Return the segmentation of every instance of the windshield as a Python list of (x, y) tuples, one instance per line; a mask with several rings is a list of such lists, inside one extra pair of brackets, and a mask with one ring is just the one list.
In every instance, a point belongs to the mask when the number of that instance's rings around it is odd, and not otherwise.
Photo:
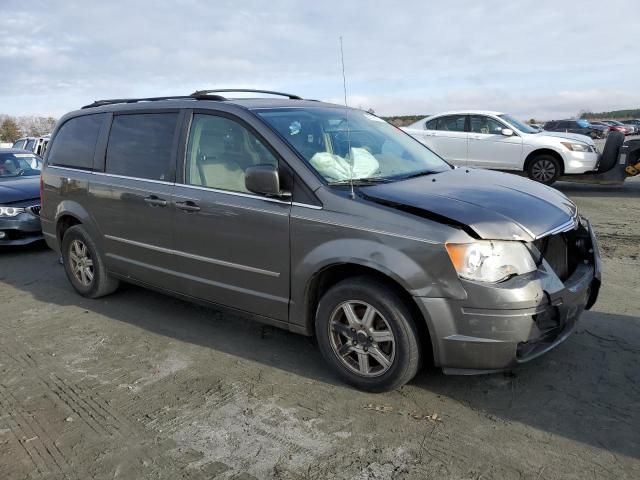
[(14, 143), (12, 148), (19, 149), (24, 149), (24, 147), (27, 141), (26, 139), (22, 139), (20, 140), (19, 140)]
[(352, 180), (390, 181), (417, 175), (436, 173), (451, 169), (449, 165), (426, 147), (403, 132), (377, 117), (362, 111), (333, 108), (287, 108), (258, 110), (257, 114), (273, 128), (329, 183), (340, 183)]
[(33, 154), (19, 153), (0, 153), (0, 178), (24, 176), (35, 176), (40, 175), (42, 163), (40, 159)]
[(502, 114), (498, 116), (507, 122), (521, 132), (526, 133), (538, 133), (539, 130), (528, 125), (516, 119), (508, 114)]

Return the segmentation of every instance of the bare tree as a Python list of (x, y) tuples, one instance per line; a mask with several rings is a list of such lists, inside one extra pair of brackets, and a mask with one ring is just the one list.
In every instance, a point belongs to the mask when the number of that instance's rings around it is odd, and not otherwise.
[(0, 126), (0, 140), (4, 142), (9, 142), (14, 143), (21, 135), (21, 133), (18, 125), (12, 117), (6, 117)]

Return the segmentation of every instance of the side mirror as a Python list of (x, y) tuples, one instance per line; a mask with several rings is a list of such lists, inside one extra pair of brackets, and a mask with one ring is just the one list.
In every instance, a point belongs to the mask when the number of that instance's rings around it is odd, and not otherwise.
[(249, 167), (245, 170), (245, 187), (251, 192), (270, 196), (289, 197), (291, 192), (282, 191), (280, 188), (279, 176), (277, 167), (270, 165), (257, 165)]
[(508, 128), (504, 128), (501, 130), (501, 134), (508, 137), (511, 136), (515, 135), (514, 134), (513, 130)]

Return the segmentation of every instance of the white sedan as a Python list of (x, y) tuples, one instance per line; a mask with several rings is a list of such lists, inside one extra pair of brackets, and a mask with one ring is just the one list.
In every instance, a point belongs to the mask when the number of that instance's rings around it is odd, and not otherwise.
[(402, 129), (423, 143), (453, 165), (501, 170), (524, 171), (532, 179), (545, 184), (552, 184), (560, 175), (579, 174), (596, 171), (599, 157), (593, 140), (587, 136), (575, 134), (540, 131), (529, 126), (504, 113), (488, 111), (456, 111), (430, 116)]

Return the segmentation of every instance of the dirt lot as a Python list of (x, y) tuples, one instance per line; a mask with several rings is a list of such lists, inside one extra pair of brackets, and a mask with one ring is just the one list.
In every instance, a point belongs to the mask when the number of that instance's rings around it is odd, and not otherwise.
[(473, 377), (447, 377), (433, 370), (424, 371), (410, 384), (392, 393), (377, 395), (361, 393), (339, 383), (325, 368), (318, 352), (308, 339), (131, 286), (101, 300), (85, 300), (73, 292), (54, 253), (43, 246), (0, 252), (0, 479), (114, 478), (229, 479), (273, 478), (552, 479), (640, 479), (640, 181), (633, 181), (620, 188), (559, 185), (595, 223), (604, 256), (604, 287), (595, 309), (585, 314), (575, 334), (561, 347), (510, 374)]

